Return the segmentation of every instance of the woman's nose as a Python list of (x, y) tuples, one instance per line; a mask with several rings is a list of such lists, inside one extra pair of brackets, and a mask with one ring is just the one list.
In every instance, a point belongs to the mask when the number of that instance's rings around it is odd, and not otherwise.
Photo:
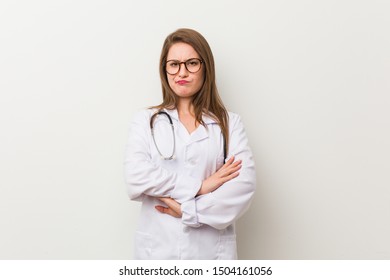
[(180, 77), (184, 77), (188, 76), (189, 73), (185, 66), (185, 65), (182, 61), (182, 64), (180, 64), (180, 68), (178, 73)]

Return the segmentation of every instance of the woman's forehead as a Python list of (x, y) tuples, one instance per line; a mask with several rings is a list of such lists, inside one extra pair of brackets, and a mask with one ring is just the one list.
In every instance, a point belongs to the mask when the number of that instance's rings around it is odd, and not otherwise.
[(199, 55), (192, 46), (186, 43), (179, 42), (172, 45), (168, 51), (167, 60), (185, 60), (191, 58), (200, 58)]

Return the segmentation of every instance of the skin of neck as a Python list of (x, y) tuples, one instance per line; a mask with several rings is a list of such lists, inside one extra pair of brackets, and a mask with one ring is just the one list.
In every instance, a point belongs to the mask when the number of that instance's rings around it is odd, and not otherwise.
[(194, 107), (191, 101), (193, 100), (189, 98), (180, 98), (177, 106), (177, 110), (179, 115), (190, 115), (194, 117), (195, 116), (194, 111)]
[[(185, 125), (187, 129), (190, 133), (192, 132), (198, 127), (199, 123), (196, 121), (195, 116), (194, 107), (192, 103), (192, 99), (190, 98), (181, 98), (178, 103), (177, 109), (179, 118), (181, 122)], [(190, 125), (189, 127), (186, 125)]]

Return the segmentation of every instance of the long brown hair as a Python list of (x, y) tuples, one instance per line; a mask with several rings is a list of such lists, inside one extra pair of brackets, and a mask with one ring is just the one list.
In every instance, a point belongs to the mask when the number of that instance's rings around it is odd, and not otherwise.
[(165, 39), (161, 53), (159, 69), (163, 96), (163, 102), (159, 105), (151, 107), (160, 110), (165, 108), (169, 109), (173, 109), (177, 108), (178, 97), (169, 86), (166, 70), (165, 69), (167, 56), (170, 48), (173, 44), (181, 42), (191, 45), (198, 54), (203, 62), (202, 66), (204, 73), (204, 82), (198, 93), (194, 95), (192, 102), (194, 109), (196, 121), (206, 127), (206, 126), (202, 119), (202, 115), (203, 113), (216, 120), (220, 127), (224, 138), (224, 153), (226, 158), (229, 140), (228, 133), (228, 113), (219, 95), (216, 84), (215, 69), (213, 54), (209, 45), (205, 38), (198, 32), (191, 29), (183, 28), (177, 30), (169, 35)]

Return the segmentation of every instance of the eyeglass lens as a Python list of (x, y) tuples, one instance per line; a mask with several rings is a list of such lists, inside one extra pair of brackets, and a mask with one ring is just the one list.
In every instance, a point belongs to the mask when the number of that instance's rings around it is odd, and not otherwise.
[(177, 60), (171, 60), (167, 61), (166, 66), (166, 72), (171, 75), (176, 74), (180, 71), (181, 64), (184, 64), (187, 71), (191, 73), (195, 73), (199, 71), (200, 70), (202, 61), (201, 60), (196, 58), (192, 58), (183, 62), (181, 62)]

